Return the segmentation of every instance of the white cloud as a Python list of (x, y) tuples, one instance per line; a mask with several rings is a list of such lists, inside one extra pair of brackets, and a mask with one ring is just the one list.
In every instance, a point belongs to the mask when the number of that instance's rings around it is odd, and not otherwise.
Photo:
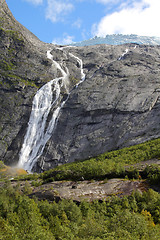
[(121, 0), (95, 0), (98, 2), (104, 4), (109, 4), (107, 3), (115, 4), (121, 2)]
[(43, 0), (24, 0), (31, 3), (35, 5), (39, 5), (43, 3)]
[(63, 38), (57, 38), (52, 41), (53, 44), (62, 45), (67, 45), (73, 43), (74, 36), (70, 36), (65, 33), (63, 34)]
[[(142, 0), (140, 1), (132, 1), (132, 4), (126, 5), (126, 3), (123, 3), (119, 9), (115, 12), (109, 15), (107, 15), (103, 18), (101, 20), (98, 24), (94, 24), (93, 27), (93, 35), (102, 36), (109, 34), (119, 33), (124, 34), (134, 34), (146, 36), (160, 36), (159, 24), (160, 20), (160, 16), (159, 12), (160, 6), (160, 0)], [(101, 2), (105, 2), (105, 0), (100, 0)]]
[(74, 27), (80, 29), (82, 24), (82, 20), (81, 19), (77, 19), (72, 25)]
[(73, 4), (72, 4), (67, 0), (66, 1), (62, 0), (47, 0), (48, 4), (46, 11), (46, 18), (51, 20), (53, 23), (59, 21), (64, 21), (64, 16), (70, 13), (74, 8)]

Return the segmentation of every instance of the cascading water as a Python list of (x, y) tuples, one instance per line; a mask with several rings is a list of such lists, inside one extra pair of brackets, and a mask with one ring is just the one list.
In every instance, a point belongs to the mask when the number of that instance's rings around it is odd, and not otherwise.
[[(36, 94), (33, 100), (31, 113), (28, 125), (27, 132), (25, 136), (21, 151), (20, 150), (19, 167), (22, 167), (27, 170), (31, 171), (32, 168), (34, 164), (37, 159), (41, 154), (43, 151), (44, 146), (49, 138), (49, 135), (52, 129), (50, 128), (51, 122), (48, 126), (47, 130), (45, 130), (46, 126), (46, 122), (50, 111), (53, 104), (58, 100), (60, 93), (60, 89), (59, 80), (61, 79), (55, 79), (44, 85)], [(54, 100), (52, 98), (52, 84), (54, 84), (54, 90), (56, 94), (56, 96)], [(58, 109), (56, 109), (52, 121), (55, 122), (56, 116), (56, 112), (58, 112)]]
[[(54, 79), (47, 83), (39, 89), (34, 97), (32, 105), (32, 109), (30, 117), (26, 134), (24, 138), (24, 142), (21, 149), (19, 158), (18, 167), (20, 167), (31, 172), (33, 167), (38, 159), (42, 154), (46, 144), (50, 138), (53, 132), (55, 125), (57, 118), (58, 120), (59, 113), (61, 109), (64, 105), (68, 98), (62, 102), (59, 101), (61, 91), (61, 87), (64, 86), (69, 97), (68, 85), (69, 79), (69, 72), (66, 67), (66, 72), (61, 68), (60, 64), (53, 60), (53, 55), (52, 57), (51, 51), (47, 51), (47, 57), (52, 60), (53, 64), (61, 71), (62, 77)], [(78, 62), (80, 66), (81, 72), (81, 81), (75, 86), (78, 86), (81, 82), (85, 80), (85, 75), (83, 72), (83, 64), (82, 60), (70, 53), (70, 56), (75, 58)], [(54, 104), (55, 108), (51, 119), (47, 126), (47, 120), (51, 109)], [(55, 96), (53, 99), (53, 92)]]
[(80, 59), (76, 56), (70, 53), (69, 54), (70, 56), (74, 58), (76, 58), (76, 59), (78, 62), (80, 66), (81, 72), (81, 81), (77, 84), (75, 85), (77, 86), (82, 83), (85, 79), (85, 75), (83, 71), (83, 63), (81, 59)]
[(129, 49), (126, 49), (124, 53), (120, 56), (118, 60), (122, 60), (125, 55), (129, 52)]

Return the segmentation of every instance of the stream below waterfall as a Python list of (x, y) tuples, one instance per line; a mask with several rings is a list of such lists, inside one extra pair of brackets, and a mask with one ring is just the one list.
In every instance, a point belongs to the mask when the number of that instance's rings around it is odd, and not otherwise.
[[(54, 60), (51, 51), (47, 51), (47, 58), (51, 60), (56, 68), (61, 72), (62, 77), (56, 78), (47, 83), (39, 89), (33, 99), (31, 112), (28, 124), (28, 127), (25, 135), (24, 140), (22, 147), (20, 151), (19, 158), (18, 167), (22, 168), (30, 172), (32, 171), (33, 167), (43, 152), (46, 144), (51, 137), (55, 128), (59, 115), (60, 111), (68, 99), (70, 93), (68, 88), (69, 82), (69, 71), (66, 66), (64, 71), (59, 63)], [(75, 85), (77, 88), (79, 84), (85, 80), (85, 75), (83, 71), (83, 63), (81, 59), (71, 53), (68, 54), (72, 57), (75, 58), (79, 65), (81, 73), (81, 77), (79, 82)], [(64, 101), (60, 101), (60, 96), (62, 87), (65, 89), (68, 95), (67, 99)], [(53, 113), (51, 119), (47, 121), (50, 113), (54, 106)], [(56, 48), (62, 51), (65, 47), (60, 48)]]

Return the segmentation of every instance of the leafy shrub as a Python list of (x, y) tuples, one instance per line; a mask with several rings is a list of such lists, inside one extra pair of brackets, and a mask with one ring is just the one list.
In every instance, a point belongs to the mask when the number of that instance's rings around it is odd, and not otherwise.
[[(76, 181), (84, 179), (88, 180), (93, 179), (100, 179), (116, 177), (123, 177), (128, 176), (128, 178), (138, 178), (139, 174), (138, 170), (134, 169), (126, 171), (125, 168), (128, 164), (134, 164), (143, 161), (151, 159), (156, 157), (159, 158), (160, 156), (160, 139), (155, 139), (157, 140), (152, 140), (138, 145), (102, 154), (99, 156), (83, 161), (79, 161), (63, 165), (51, 170), (45, 172), (40, 175), (44, 182), (49, 182), (55, 180), (57, 181), (62, 180), (76, 180)], [(155, 179), (159, 179), (156, 177), (155, 175)]]
[(0, 191), (0, 239), (7, 240), (39, 240), (37, 239), (46, 240), (107, 240), (120, 240), (118, 239), (124, 240), (128, 239), (135, 240), (156, 240), (160, 239), (160, 194), (152, 190), (142, 193), (136, 192), (131, 195), (120, 198), (116, 197), (110, 197), (101, 203), (97, 201), (91, 202), (82, 201), (79, 205), (70, 200), (63, 200), (58, 203), (45, 201), (41, 201), (30, 199), (26, 196), (21, 194), (8, 183)]
[(160, 185), (160, 167), (157, 165), (150, 165), (152, 166), (147, 166), (144, 171), (143, 174), (150, 182), (152, 184)]

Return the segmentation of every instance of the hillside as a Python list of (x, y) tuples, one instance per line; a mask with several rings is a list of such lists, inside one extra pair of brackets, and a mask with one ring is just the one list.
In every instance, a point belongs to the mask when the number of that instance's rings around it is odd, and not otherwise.
[(31, 198), (37, 197), (39, 200), (58, 201), (65, 199), (71, 199), (77, 202), (81, 202), (83, 200), (90, 201), (99, 200), (101, 201), (106, 198), (112, 196), (124, 197), (126, 195), (131, 195), (135, 190), (142, 194), (150, 188), (160, 192), (159, 184), (160, 176), (160, 150), (159, 152), (160, 139), (156, 139), (148, 142), (119, 150), (105, 153), (96, 157), (84, 161), (80, 161), (60, 166), (40, 174), (35, 173), (33, 174), (29, 174), (22, 169), (9, 167), (6, 166), (0, 161), (0, 187), (4, 187), (4, 181), (10, 180), (12, 185), (15, 189), (18, 184), (22, 192), (28, 182), (29, 193), (28, 193)]
[[(0, 49), (1, 53), (0, 72), (0, 108), (1, 112), (0, 127), (0, 159), (10, 165), (14, 165), (18, 163), (20, 150), (23, 160), (26, 153), (25, 157), (26, 165), (29, 158), (31, 170), (40, 172), (68, 162), (73, 162), (77, 160), (84, 160), (88, 158), (96, 156), (107, 151), (121, 148), (143, 142), (160, 137), (160, 123), (159, 112), (160, 108), (159, 95), (160, 91), (159, 86), (160, 46), (140, 45), (131, 43), (117, 46), (107, 45), (98, 45), (82, 47), (76, 47), (70, 46), (66, 47), (43, 43), (19, 23), (15, 19), (7, 6), (5, 1), (1, 0), (0, 19)], [(42, 87), (46, 83), (51, 85), (50, 81), (52, 81), (51, 95), (51, 105), (44, 113), (48, 112), (48, 115), (40, 119), (36, 128), (32, 127), (30, 132), (34, 133), (34, 129), (36, 129), (36, 139), (32, 137), (34, 134), (27, 133), (32, 139), (28, 137), (25, 152), (22, 147), (27, 131), (28, 123), (30, 118), (33, 98), (40, 88), (39, 96), (44, 96), (49, 94), (42, 94)], [(36, 121), (33, 117), (30, 123)], [(40, 101), (40, 106), (45, 100)], [(41, 121), (45, 118), (45, 122)], [(26, 150), (30, 148), (30, 152)]]
[(5, 0), (0, 0), (0, 52), (1, 56), (0, 65), (0, 109), (1, 113), (0, 120), (0, 159), (10, 159), (10, 156), (17, 156), (20, 146), (23, 141), (24, 134), (27, 124), (31, 108), (33, 96), (39, 87), (43, 85), (47, 80), (53, 76), (53, 72), (50, 69), (51, 64), (48, 60), (43, 50), (44, 43), (42, 43), (31, 33), (16, 21), (7, 6)]
[(5, 0), (0, 0), (0, 113), (0, 240), (129, 240), (160, 240), (160, 86), (160, 77), (159, 73), (160, 59), (160, 46), (142, 45), (131, 43), (115, 46), (106, 44), (81, 47), (65, 46), (59, 46), (43, 43), (16, 20), (8, 8)]
[[(0, 238), (4, 240), (34, 239), (57, 240), (63, 239), (68, 240), (72, 239), (81, 240), (97, 240), (101, 239), (108, 240), (124, 240), (128, 239), (135, 240), (154, 240), (160, 239), (160, 213), (159, 208), (160, 198), (160, 194), (153, 190), (159, 191), (160, 167), (154, 163), (160, 164), (159, 155), (159, 139), (132, 147), (104, 154), (94, 159), (64, 165), (40, 174), (21, 175), (23, 172), (17, 169), (10, 169), (0, 162)], [(149, 161), (141, 162), (143, 160), (149, 159)], [(151, 159), (149, 158), (155, 157), (158, 159)], [(70, 181), (66, 180), (70, 177)]]

